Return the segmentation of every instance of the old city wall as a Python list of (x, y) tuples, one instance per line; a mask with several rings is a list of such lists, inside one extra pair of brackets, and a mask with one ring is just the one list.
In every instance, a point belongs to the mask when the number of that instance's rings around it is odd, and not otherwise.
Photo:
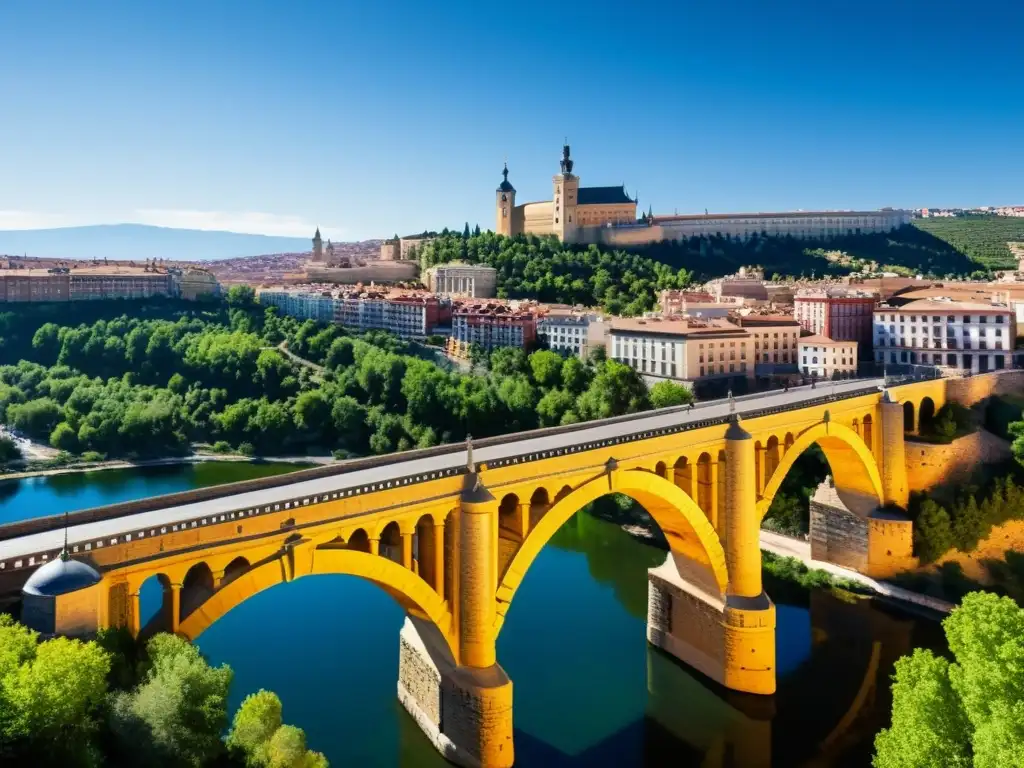
[(966, 482), (980, 465), (1002, 462), (1010, 458), (1011, 453), (1007, 442), (983, 429), (953, 440), (950, 444), (937, 444), (907, 439), (905, 445), (907, 472), (910, 492), (921, 492), (941, 486), (947, 486)]

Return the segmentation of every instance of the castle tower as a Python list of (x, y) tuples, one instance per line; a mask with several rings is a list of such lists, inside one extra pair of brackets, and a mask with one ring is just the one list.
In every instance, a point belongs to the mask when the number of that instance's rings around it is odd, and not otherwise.
[(313, 246), (312, 257), (312, 261), (319, 263), (323, 262), (323, 243), (320, 232), (318, 226), (312, 241)]
[(498, 235), (512, 236), (519, 233), (515, 231), (513, 224), (513, 216), (515, 205), (515, 198), (516, 190), (508, 180), (508, 170), (506, 162), (503, 171), (503, 180), (496, 190), (496, 225), (495, 230)]
[(574, 163), (570, 156), (570, 147), (567, 143), (563, 145), (562, 158), (560, 162), (561, 172), (553, 177), (554, 190), (552, 231), (562, 242), (572, 242), (576, 241), (577, 225), (577, 214), (579, 178), (571, 173)]

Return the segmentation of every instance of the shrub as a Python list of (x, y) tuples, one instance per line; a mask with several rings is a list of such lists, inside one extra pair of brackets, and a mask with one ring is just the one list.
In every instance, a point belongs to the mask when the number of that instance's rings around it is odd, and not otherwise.
[(223, 454), (230, 453), (232, 449), (231, 445), (227, 441), (223, 440), (219, 440), (213, 444), (211, 450), (216, 453)]
[(954, 542), (952, 529), (948, 512), (933, 499), (926, 499), (921, 504), (914, 522), (914, 545), (915, 553), (925, 563), (932, 562), (940, 557), (952, 546)]
[(252, 443), (248, 442), (243, 442), (239, 444), (236, 452), (244, 456), (250, 456), (250, 457), (255, 455), (255, 449)]

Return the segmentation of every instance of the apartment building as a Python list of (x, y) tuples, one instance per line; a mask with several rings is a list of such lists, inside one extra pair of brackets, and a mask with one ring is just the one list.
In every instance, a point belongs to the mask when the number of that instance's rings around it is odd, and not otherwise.
[(218, 294), (219, 285), (213, 275), (202, 270), (152, 269), (138, 267), (103, 266), (74, 268), (62, 267), (47, 269), (0, 269), (0, 302), (28, 302), (121, 299), (143, 299), (158, 296), (176, 296), (193, 299), (205, 294)]
[(819, 290), (801, 290), (794, 298), (794, 316), (805, 331), (838, 341), (855, 341), (869, 348), (871, 344), (874, 308), (878, 298), (871, 292), (834, 288)]
[(451, 336), (447, 350), (455, 356), (466, 357), (475, 344), (488, 351), (497, 347), (514, 347), (529, 349), (534, 345), (537, 337), (537, 313), (535, 307), (523, 307), (501, 302), (465, 302), (455, 306), (452, 311)]
[(609, 324), (602, 316), (596, 313), (569, 309), (554, 308), (537, 318), (537, 338), (552, 350), (586, 359), (594, 348), (606, 346)]
[(882, 305), (873, 311), (873, 336), (875, 361), (882, 364), (901, 365), (925, 365), (943, 367), (967, 373), (980, 373), (1012, 367), (1012, 357), (1016, 335), (1016, 323), (1014, 311), (1004, 304), (955, 301), (943, 298), (916, 300), (901, 306)]
[(733, 316), (733, 322), (749, 334), (752, 352), (752, 362), (756, 363), (755, 374), (762, 376), (768, 376), (784, 373), (795, 373), (797, 368), (798, 342), (801, 330), (799, 322), (791, 316), (770, 314), (751, 314), (744, 316)]
[(259, 291), (260, 304), (276, 307), (283, 313), (297, 318), (336, 323), (356, 330), (385, 330), (407, 338), (419, 338), (429, 335), (450, 316), (450, 303), (432, 295), (417, 293), (388, 293), (380, 291), (336, 290), (293, 290), (276, 289)]
[(707, 319), (616, 318), (611, 321), (608, 343), (608, 353), (610, 358), (631, 366), (640, 373), (650, 377), (682, 380), (692, 382), (708, 379), (752, 376), (754, 371), (752, 342), (747, 331), (726, 319)]
[(848, 378), (856, 375), (857, 369), (858, 342), (851, 340), (834, 340), (819, 334), (802, 337), (798, 343), (799, 363), (800, 371), (806, 376), (825, 379), (840, 378)]

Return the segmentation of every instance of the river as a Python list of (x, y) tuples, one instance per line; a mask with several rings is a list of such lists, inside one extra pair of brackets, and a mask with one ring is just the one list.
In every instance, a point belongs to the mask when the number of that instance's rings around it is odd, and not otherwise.
[[(869, 765), (874, 732), (888, 723), (892, 662), (916, 646), (945, 647), (938, 622), (872, 601), (807, 590), (766, 577), (766, 589), (776, 602), (778, 691), (772, 698), (738, 694), (722, 689), (646, 644), (647, 568), (664, 560), (663, 552), (626, 534), (618, 525), (582, 512), (564, 526), (536, 560), (513, 601), (498, 643), (498, 657), (514, 684), (517, 766), (714, 766), (722, 768)], [(245, 695), (263, 687), (279, 693), (286, 721), (305, 729), (310, 747), (324, 752), (334, 766), (441, 767), (444, 763), (396, 700), (398, 635), (404, 615), (395, 603), (378, 588), (350, 576), (319, 576), (283, 584), (252, 597), (213, 625), (196, 641), (213, 664), (227, 663), (235, 670), (230, 706), (232, 712)], [(0, 483), (0, 520), (12, 520), (293, 469), (290, 465), (214, 464), (83, 473)], [(143, 614), (156, 610), (159, 595), (143, 595)]]

